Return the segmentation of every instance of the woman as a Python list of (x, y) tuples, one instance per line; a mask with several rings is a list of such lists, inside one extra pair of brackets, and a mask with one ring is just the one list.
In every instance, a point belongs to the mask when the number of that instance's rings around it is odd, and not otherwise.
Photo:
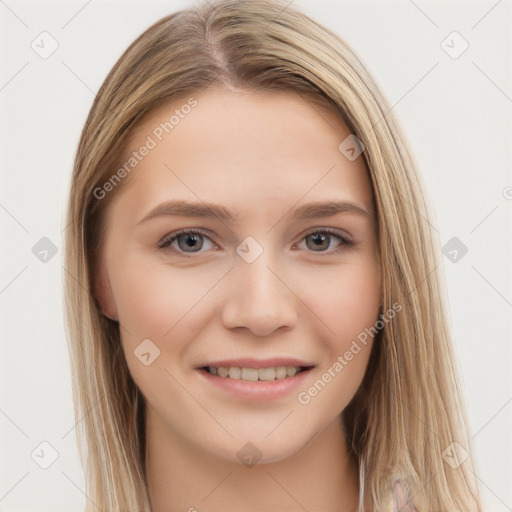
[(283, 2), (223, 0), (168, 16), (149, 28), (129, 47), (110, 72), (96, 98), (83, 131), (75, 162), (67, 221), (65, 292), (76, 409), (86, 444), (80, 448), (86, 466), (87, 510), (121, 511), (218, 510), (419, 511), (481, 511), (478, 490), (473, 475), (468, 434), (439, 285), (434, 245), (415, 167), (387, 105), (367, 71), (342, 39)]

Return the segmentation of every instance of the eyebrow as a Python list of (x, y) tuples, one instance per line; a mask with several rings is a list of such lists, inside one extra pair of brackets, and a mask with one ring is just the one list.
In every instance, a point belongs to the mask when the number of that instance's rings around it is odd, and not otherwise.
[[(237, 222), (241, 219), (238, 213), (233, 212), (221, 205), (211, 203), (199, 202), (191, 202), (180, 200), (174, 200), (172, 201), (167, 201), (155, 207), (142, 219), (136, 224), (140, 224), (154, 218), (162, 216), (176, 216), (206, 218), (210, 218), (214, 217), (224, 221), (233, 222)], [(288, 213), (285, 217), (290, 219), (303, 220), (326, 217), (342, 213), (351, 213), (363, 216), (369, 218), (370, 214), (366, 208), (349, 202), (338, 200), (330, 200), (326, 201), (308, 203), (295, 209)]]

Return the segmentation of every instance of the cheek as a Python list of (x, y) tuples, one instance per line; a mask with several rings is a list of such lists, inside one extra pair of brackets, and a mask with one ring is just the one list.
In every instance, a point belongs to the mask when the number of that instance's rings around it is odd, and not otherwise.
[(352, 399), (363, 379), (366, 371), (374, 339), (371, 331), (379, 317), (380, 293), (379, 275), (376, 264), (341, 266), (335, 280), (330, 274), (330, 280), (326, 277), (316, 281), (318, 291), (312, 298), (312, 302), (308, 304), (329, 328), (328, 334), (319, 338), (322, 344), (320, 351), (324, 356), (319, 366), (300, 392), (297, 399), (304, 411), (315, 417), (320, 424), (331, 421), (335, 416), (339, 415)]
[(351, 340), (366, 328), (373, 325), (378, 318), (380, 299), (380, 284), (377, 263), (373, 260), (368, 259), (357, 263), (341, 265), (336, 268), (310, 275), (308, 280), (303, 282), (302, 296), (309, 307), (325, 325), (328, 329), (328, 344), (337, 350), (341, 350), (350, 345)]
[(134, 255), (119, 262), (112, 274), (112, 286), (118, 310), (118, 317), (120, 321), (122, 342), (129, 366), (137, 374), (142, 370), (138, 361), (132, 356), (143, 340), (149, 339), (161, 350), (155, 363), (166, 368), (175, 368), (184, 357), (191, 341), (197, 337), (215, 311), (215, 303), (212, 303), (216, 285), (225, 273), (224, 269), (177, 268), (159, 261), (155, 258), (139, 257)]
[(304, 394), (299, 397), (299, 403), (307, 405), (307, 409), (321, 417), (325, 414), (338, 415), (350, 401), (357, 390), (365, 374), (373, 343), (372, 329), (379, 317), (380, 295), (380, 286), (378, 264), (375, 259), (368, 257), (356, 263), (338, 266), (335, 272), (322, 272), (308, 278), (310, 285), (307, 305), (321, 320), (323, 325), (327, 326), (326, 335), (319, 336), (322, 346), (320, 351), (324, 356), (318, 370), (302, 390)]
[[(132, 257), (120, 261), (112, 275), (112, 286), (118, 310), (118, 316), (121, 326), (121, 340), (126, 361), (133, 378), (147, 399), (155, 406), (163, 393), (167, 396), (170, 391), (176, 399), (181, 395), (180, 388), (168, 373), (175, 374), (191, 341), (196, 337), (210, 314), (211, 306), (208, 302), (208, 291), (215, 283), (212, 274), (201, 276), (195, 268), (193, 276), (190, 270), (173, 268), (158, 261)], [(140, 357), (149, 351), (152, 361), (149, 366), (145, 366)], [(186, 410), (186, 397), (185, 397), (180, 409)]]
[(192, 273), (186, 269), (177, 269), (162, 263), (156, 259), (140, 258), (127, 258), (117, 265), (112, 276), (112, 286), (120, 320), (129, 332), (137, 332), (146, 336), (164, 337), (183, 318), (188, 315), (207, 293), (212, 284), (212, 276), (205, 275), (201, 278), (196, 270)]

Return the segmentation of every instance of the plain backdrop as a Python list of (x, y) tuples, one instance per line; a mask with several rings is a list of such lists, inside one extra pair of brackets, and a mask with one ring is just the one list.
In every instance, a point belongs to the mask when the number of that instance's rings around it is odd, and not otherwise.
[[(511, 49), (512, 1), (343, 1), (295, 0), (294, 4), (333, 30), (351, 45), (379, 84), (404, 130), (423, 177), (427, 197), (436, 213), (433, 224), (443, 246), (455, 236), (468, 250), (457, 262), (442, 257), (458, 363), (461, 370), (478, 475), (486, 512), (512, 511), (512, 388), (511, 384), (512, 236), (511, 114), (512, 110)], [(76, 445), (69, 363), (62, 316), (62, 233), (73, 159), (81, 129), (96, 92), (112, 66), (132, 40), (162, 16), (194, 4), (189, 1), (27, 1), (0, 0), (1, 67), (0, 71), (1, 145), (0, 224), (1, 228), (0, 279), (1, 336), (0, 341), (0, 512), (79, 512), (85, 504), (84, 483)], [(59, 45), (48, 59), (33, 49), (38, 37), (46, 37), (48, 52), (53, 38)], [(40, 249), (53, 246), (56, 253), (41, 260)], [(41, 467), (55, 454), (58, 458), (46, 469)]]

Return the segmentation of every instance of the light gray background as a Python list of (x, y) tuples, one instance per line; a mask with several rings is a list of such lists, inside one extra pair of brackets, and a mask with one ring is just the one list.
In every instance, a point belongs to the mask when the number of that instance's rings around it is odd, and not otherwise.
[[(512, 510), (512, 456), (511, 315), (512, 311), (511, 242), (512, 183), (511, 168), (511, 39), (512, 1), (360, 1), (356, 2), (297, 0), (293, 3), (341, 35), (353, 47), (381, 87), (403, 127), (422, 172), (428, 198), (438, 215), (433, 224), (443, 244), (456, 235), (468, 248), (468, 253), (455, 263), (443, 257), (453, 327), (464, 384), (479, 480), (486, 511), (503, 512)], [(0, 199), (1, 248), (0, 285), (1, 330), (0, 347), (1, 384), (0, 407), (0, 512), (37, 511), (81, 511), (85, 502), (83, 477), (76, 447), (68, 356), (61, 313), (62, 229), (73, 159), (79, 135), (95, 94), (113, 64), (132, 40), (157, 19), (193, 3), (189, 1), (71, 1), (21, 2), (0, 0), (2, 45), (0, 87), (1, 122)], [(48, 31), (60, 44), (56, 52), (44, 60), (31, 47), (31, 43), (42, 31)], [(31, 452), (45, 440), (58, 451), (58, 459), (45, 471), (31, 457)], [(450, 57), (441, 46), (442, 41), (455, 30), (469, 43), (469, 48), (457, 60)], [(46, 236), (57, 246), (57, 254), (44, 264), (32, 252), (33, 245)]]

